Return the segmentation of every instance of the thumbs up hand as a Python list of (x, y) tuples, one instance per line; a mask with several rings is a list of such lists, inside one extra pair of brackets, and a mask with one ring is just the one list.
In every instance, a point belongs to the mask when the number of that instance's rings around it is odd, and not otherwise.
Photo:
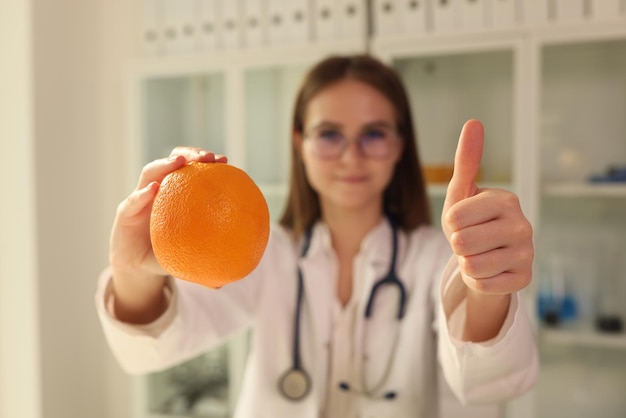
[(453, 177), (449, 183), (442, 213), (442, 228), (458, 261), (462, 278), (469, 290), (469, 296), (487, 301), (483, 296), (511, 294), (524, 288), (531, 282), (534, 251), (532, 240), (532, 227), (522, 212), (518, 197), (513, 193), (505, 190), (479, 188), (476, 183), (476, 177), (480, 166), (484, 141), (484, 128), (478, 120), (469, 120), (463, 127), (456, 152)]

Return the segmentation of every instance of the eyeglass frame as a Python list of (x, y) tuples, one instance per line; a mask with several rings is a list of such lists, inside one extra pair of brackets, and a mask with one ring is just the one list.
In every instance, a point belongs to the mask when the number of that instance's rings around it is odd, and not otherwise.
[[(350, 140), (342, 131), (339, 125), (327, 122), (323, 122), (312, 128), (302, 133), (303, 140), (311, 140), (319, 143), (323, 139), (319, 135), (325, 131), (334, 131), (340, 135), (339, 144), (336, 151), (331, 154), (324, 154), (314, 151), (314, 155), (318, 158), (324, 160), (334, 160), (339, 159), (350, 145), (352, 143), (356, 143), (360, 155), (369, 159), (382, 159), (386, 158), (391, 154), (394, 141), (399, 141), (403, 139), (395, 126), (391, 126), (387, 121), (369, 123), (362, 127), (356, 139)], [(392, 136), (389, 146), (384, 154), (378, 155), (369, 154), (363, 144), (366, 140), (366, 133), (373, 130), (381, 130), (388, 131)]]

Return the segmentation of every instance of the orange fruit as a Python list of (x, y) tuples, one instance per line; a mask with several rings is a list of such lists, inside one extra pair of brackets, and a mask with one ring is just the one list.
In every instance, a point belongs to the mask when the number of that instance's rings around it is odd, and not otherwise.
[(162, 182), (153, 204), (150, 220), (150, 235), (155, 256), (164, 270), (172, 276), (213, 288), (217, 288), (247, 276), (258, 264), (264, 253), (269, 237), (269, 210), (263, 194), (254, 182), (243, 170), (225, 163), (207, 163), (191, 162), (169, 174)]

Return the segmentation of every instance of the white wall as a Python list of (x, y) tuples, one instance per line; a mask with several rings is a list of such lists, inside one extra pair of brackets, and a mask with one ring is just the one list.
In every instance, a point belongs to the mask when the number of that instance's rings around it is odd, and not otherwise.
[(99, 58), (97, 44), (98, 17), (95, 2), (63, 1), (34, 1), (33, 13), (34, 45), (34, 85), (36, 174), (38, 241), (38, 283), (40, 316), (42, 392), (44, 417), (99, 417), (106, 406), (102, 395), (106, 392), (103, 344), (93, 307), (94, 278), (106, 260), (100, 226), (100, 185), (102, 181), (99, 145), (98, 94), (97, 87)]
[(39, 417), (41, 410), (38, 334), (39, 326), (37, 302), (37, 256), (36, 239), (33, 145), (33, 123), (31, 39), (30, 0), (0, 2), (0, 200), (0, 417)]
[[(129, 184), (127, 155), (125, 142), (127, 133), (125, 118), (128, 113), (127, 104), (127, 83), (129, 63), (135, 52), (133, 25), (135, 17), (132, 4), (127, 0), (108, 0), (100, 2), (98, 41), (100, 62), (99, 67), (100, 72), (98, 81), (99, 93), (99, 140), (100, 146), (98, 158), (101, 162), (100, 172), (102, 177), (98, 186), (101, 198), (99, 213), (102, 230), (95, 238), (98, 242), (94, 244), (104, 247), (99, 254), (107, 256), (108, 236), (117, 204), (131, 191), (124, 186)], [(99, 348), (106, 350), (103, 358), (106, 370), (103, 377), (107, 379), (106, 408), (106, 418), (127, 418), (140, 409), (132, 379), (122, 371), (113, 358), (104, 342), (98, 339)], [(87, 276), (87, 281), (96, 278)]]
[(131, 47), (127, 37), (128, 7), (125, 1), (95, 2), (72, 0), (48, 0), (44, 1), (8, 0), (0, 3), (0, 185), (0, 418), (97, 418), (130, 416), (130, 379), (121, 372), (106, 346), (95, 312), (93, 298), (96, 277), (107, 262), (108, 235), (116, 204), (128, 190), (119, 190), (123, 141), (123, 67)]

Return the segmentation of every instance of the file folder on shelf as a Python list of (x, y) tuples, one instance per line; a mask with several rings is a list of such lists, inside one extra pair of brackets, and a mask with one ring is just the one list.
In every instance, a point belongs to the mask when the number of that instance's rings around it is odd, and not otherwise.
[(427, 18), (427, 2), (424, 0), (397, 0), (397, 7), (401, 32), (405, 34), (424, 34), (427, 30), (428, 25)]
[(218, 49), (218, 36), (219, 28), (218, 7), (217, 0), (197, 0), (199, 4), (197, 17), (196, 19), (198, 30), (198, 48), (202, 51), (213, 51)]
[(219, 43), (222, 49), (227, 50), (239, 49), (241, 46), (241, 20), (239, 16), (240, 11), (239, 2), (235, 0), (218, 0), (219, 10), (219, 26), (219, 32), (218, 34), (220, 42)]
[(307, 43), (311, 41), (311, 8), (308, 0), (268, 0), (268, 39), (270, 45), (301, 44)]
[(557, 0), (556, 5), (556, 20), (559, 22), (564, 22), (581, 21), (584, 16), (584, 6), (585, 0)]
[(374, 32), (377, 37), (384, 37), (400, 33), (398, 6), (401, 0), (373, 0), (374, 26)]
[(140, 4), (139, 35), (139, 49), (142, 54), (147, 55), (155, 55), (161, 52), (162, 48), (162, 37), (163, 37), (161, 21), (162, 13), (162, 0), (142, 0)]
[(288, 31), (286, 23), (289, 14), (288, 12), (289, 0), (268, 0), (268, 44), (273, 46), (287, 43)]
[(487, 9), (486, 4), (487, 0), (460, 0), (460, 8), (459, 12), (460, 22), (460, 27), (464, 30), (476, 30), (485, 29), (487, 26)]
[(243, 39), (242, 43), (245, 48), (257, 48), (267, 44), (267, 23), (266, 10), (264, 10), (264, 0), (243, 0), (242, 15), (241, 24), (243, 28)]
[(197, 13), (196, 8), (197, 5), (196, 0), (163, 0), (163, 6), (164, 49), (167, 54), (178, 53), (189, 53), (195, 51), (197, 47), (198, 32), (195, 17)]
[(311, 41), (311, 10), (309, 0), (291, 0), (286, 3), (288, 3), (286, 25), (285, 23), (287, 40), (291, 43), (298, 44), (304, 44)]
[(491, 13), (490, 26), (497, 29), (508, 28), (516, 26), (521, 22), (521, 0), (498, 0), (494, 1), (492, 0), (491, 5)]
[(366, 0), (337, 0), (337, 4), (339, 8), (338, 12), (339, 34), (339, 38), (344, 39), (361, 40), (366, 38), (367, 34), (367, 7)]
[(433, 0), (433, 32), (449, 32), (458, 30), (460, 26), (459, 11), (459, 2), (462, 0)]
[(335, 0), (316, 0), (314, 6), (312, 17), (314, 40), (319, 41), (334, 41), (341, 37), (340, 30), (340, 4)]
[[(626, 13), (626, 10), (621, 11), (621, 7), (620, 0), (591, 0), (590, 9), (591, 18), (597, 20), (608, 20), (613, 19), (620, 18), (622, 12)], [(626, 9), (626, 1), (624, 1), (622, 6)]]

